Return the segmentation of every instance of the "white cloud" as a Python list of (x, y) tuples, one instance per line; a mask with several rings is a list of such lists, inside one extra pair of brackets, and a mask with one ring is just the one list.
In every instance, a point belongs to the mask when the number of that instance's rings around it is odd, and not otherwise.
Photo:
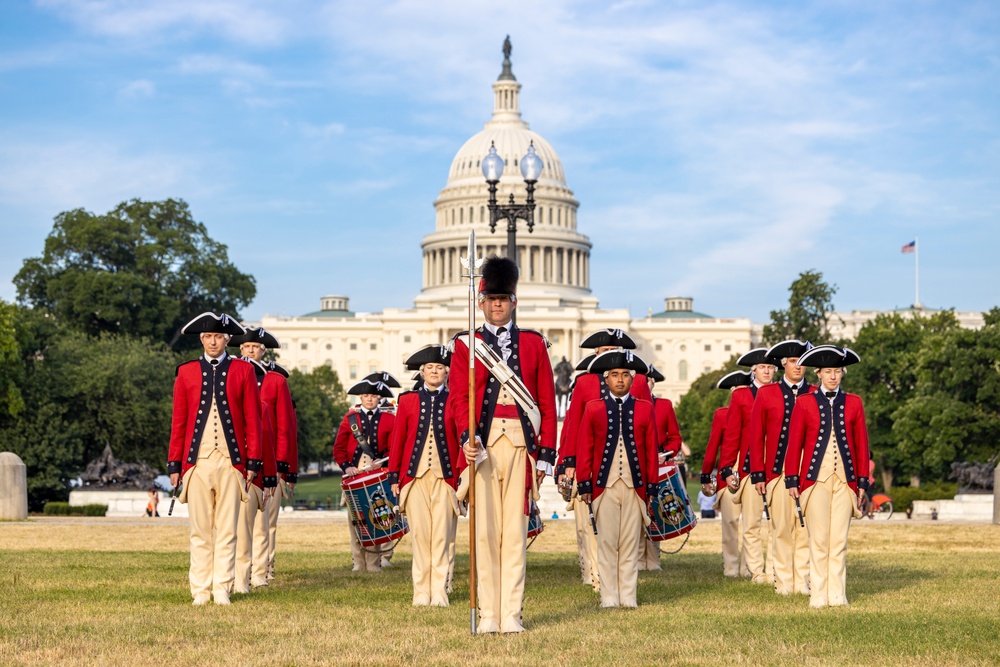
[(153, 97), (156, 92), (156, 87), (154, 83), (148, 80), (140, 79), (131, 82), (122, 87), (119, 91), (119, 98), (124, 99), (140, 99)]

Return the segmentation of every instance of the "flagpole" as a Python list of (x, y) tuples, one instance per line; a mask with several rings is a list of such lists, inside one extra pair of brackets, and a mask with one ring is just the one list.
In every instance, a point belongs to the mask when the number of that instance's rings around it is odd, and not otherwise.
[(915, 302), (914, 306), (917, 310), (922, 307), (920, 303), (919, 294), (919, 237), (917, 236), (914, 243), (915, 265)]

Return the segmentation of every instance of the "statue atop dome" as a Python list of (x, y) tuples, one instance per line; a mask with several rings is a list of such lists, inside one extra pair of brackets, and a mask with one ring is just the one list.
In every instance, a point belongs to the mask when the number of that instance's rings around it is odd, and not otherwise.
[(508, 34), (504, 40), (503, 47), (504, 58), (502, 71), (497, 81), (517, 81), (512, 71), (510, 57), (512, 48), (509, 36)]

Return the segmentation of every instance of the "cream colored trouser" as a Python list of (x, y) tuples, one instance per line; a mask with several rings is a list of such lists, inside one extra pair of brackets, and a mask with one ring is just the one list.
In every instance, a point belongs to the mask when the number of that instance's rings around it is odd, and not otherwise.
[(488, 458), (477, 466), (475, 494), (478, 594), (481, 621), (492, 620), (501, 625), (509, 619), (521, 623), (526, 565), (525, 553), (528, 518), (524, 513), (525, 493), (526, 448), (515, 446), (507, 436), (501, 436), (487, 447)]
[(804, 495), (805, 515), (808, 528), (809, 544), (810, 606), (831, 606), (846, 605), (846, 558), (849, 529), (856, 497), (851, 488), (834, 474), (824, 482), (818, 482), (808, 489)]
[(799, 525), (794, 499), (789, 495), (784, 482), (785, 478), (783, 474), (769, 484), (767, 490), (771, 520), (772, 536), (769, 558), (774, 568), (774, 582), (776, 593), (787, 594), (796, 593), (809, 594), (809, 551), (808, 534), (805, 528)]
[[(277, 524), (282, 500), (287, 494), (285, 481), (279, 477), (278, 486), (274, 490), (272, 497), (265, 505), (266, 526), (268, 531), (266, 556), (264, 564), (266, 571), (266, 579), (274, 579), (274, 570)], [(256, 567), (253, 577), (257, 577)]]
[(237, 534), (242, 496), (240, 487), (242, 476), (233, 466), (228, 456), (224, 456), (221, 451), (214, 449), (207, 457), (198, 459), (188, 480), (187, 500), (189, 516), (191, 551), (189, 577), (192, 597), (196, 597), (200, 594), (231, 593), (234, 585)]
[(749, 576), (749, 570), (741, 559), (740, 548), (740, 506), (733, 503), (735, 496), (723, 487), (718, 494), (716, 506), (720, 513), (722, 534), (721, 541), (724, 575), (728, 577)]
[(741, 478), (738, 491), (736, 495), (741, 501), (740, 508), (742, 532), (741, 561), (746, 565), (748, 575), (757, 583), (766, 583), (766, 577), (764, 569), (764, 561), (762, 531), (763, 498), (756, 491), (750, 480), (750, 475), (746, 475)]
[(639, 570), (660, 570), (660, 546), (659, 542), (652, 541), (643, 533), (638, 549), (637, 564)]
[(599, 576), (597, 568), (597, 536), (594, 535), (593, 526), (590, 519), (590, 511), (586, 503), (577, 496), (575, 500), (574, 512), (577, 525), (579, 556), (582, 577), (584, 585), (599, 586)]
[(248, 501), (241, 504), (237, 535), (237, 544), (235, 574), (235, 591), (243, 593), (249, 592), (252, 581), (262, 571), (266, 579), (267, 537), (266, 510), (262, 490), (252, 483), (248, 492)]
[(645, 539), (642, 517), (643, 508), (641, 499), (623, 480), (618, 479), (600, 495), (595, 504), (595, 514), (598, 530), (598, 566), (601, 588), (601, 606), (637, 606), (638, 557), (639, 544)]
[(356, 532), (355, 528), (352, 524), (349, 528), (351, 548), (354, 569), (364, 571), (381, 572), (381, 545), (372, 547), (362, 548)]
[(451, 487), (442, 479), (429, 472), (409, 483), (411, 487), (406, 497), (404, 510), (408, 520), (412, 552), (413, 604), (448, 606), (447, 588), (450, 575), (450, 546), (454, 542), (457, 519), (455, 514)]

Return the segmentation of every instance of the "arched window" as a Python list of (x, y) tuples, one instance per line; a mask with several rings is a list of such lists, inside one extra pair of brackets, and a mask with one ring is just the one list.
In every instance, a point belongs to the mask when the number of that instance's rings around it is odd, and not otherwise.
[(688, 370), (688, 366), (686, 360), (681, 360), (678, 364), (678, 377), (679, 381), (683, 382), (687, 381)]

